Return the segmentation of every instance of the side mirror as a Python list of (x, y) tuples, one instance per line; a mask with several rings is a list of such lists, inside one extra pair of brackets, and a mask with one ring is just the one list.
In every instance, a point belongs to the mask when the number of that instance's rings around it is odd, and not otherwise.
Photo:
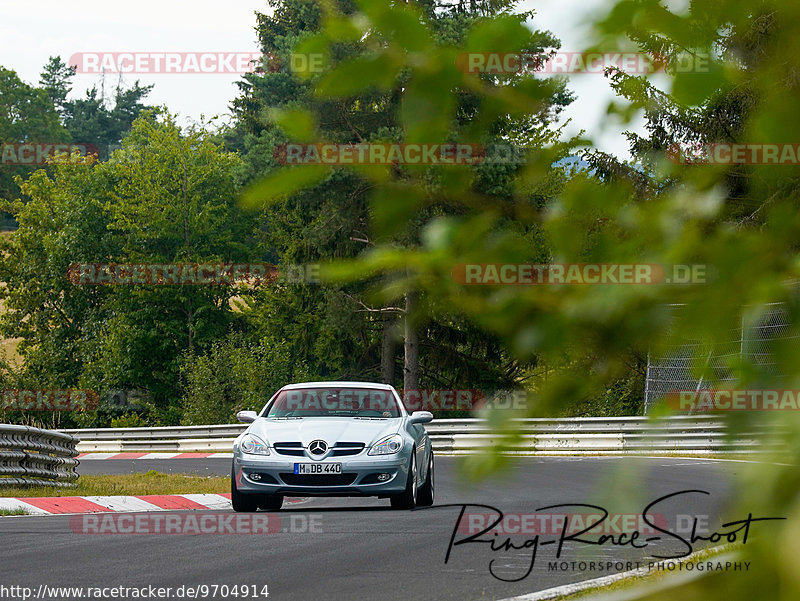
[(412, 413), (408, 421), (413, 424), (422, 424), (431, 422), (434, 418), (432, 413), (428, 411), (417, 411)]
[(239, 411), (236, 416), (239, 421), (245, 423), (251, 423), (255, 421), (259, 415), (254, 411)]

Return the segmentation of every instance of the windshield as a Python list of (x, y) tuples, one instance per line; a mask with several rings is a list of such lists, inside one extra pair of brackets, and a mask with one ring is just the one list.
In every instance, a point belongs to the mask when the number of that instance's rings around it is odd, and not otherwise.
[(359, 388), (329, 388), (306, 388), (281, 391), (268, 408), (263, 417), (359, 417), (396, 418), (402, 416), (398, 404), (391, 391), (383, 389)]

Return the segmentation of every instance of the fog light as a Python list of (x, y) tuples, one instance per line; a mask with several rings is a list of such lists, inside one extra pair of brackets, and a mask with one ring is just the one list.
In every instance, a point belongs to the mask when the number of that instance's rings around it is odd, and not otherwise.
[(261, 475), (258, 473), (254, 473), (249, 476), (251, 480), (256, 481), (262, 480), (261, 479)]
[(391, 474), (383, 473), (378, 475), (378, 481), (381, 482), (389, 480), (391, 478)]

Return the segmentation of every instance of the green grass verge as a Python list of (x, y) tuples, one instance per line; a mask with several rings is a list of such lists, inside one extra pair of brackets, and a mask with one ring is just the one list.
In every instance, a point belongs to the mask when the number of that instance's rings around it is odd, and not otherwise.
[(0, 509), (0, 516), (11, 516), (28, 515), (27, 511), (23, 509), (11, 509), (13, 510), (5, 509)]
[(153, 471), (148, 472), (122, 475), (86, 475), (79, 478), (77, 487), (68, 489), (53, 487), (0, 487), (0, 497), (47, 497), (70, 496), (118, 496), (201, 493), (230, 493), (230, 477), (216, 477), (194, 476), (179, 474), (169, 474)]

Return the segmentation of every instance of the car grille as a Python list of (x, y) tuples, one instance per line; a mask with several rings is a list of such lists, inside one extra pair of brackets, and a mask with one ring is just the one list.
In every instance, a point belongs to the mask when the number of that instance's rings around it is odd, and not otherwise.
[(301, 457), (306, 455), (300, 442), (280, 442), (273, 445), (274, 450), (279, 454), (291, 456), (297, 456)]
[[(357, 455), (363, 451), (365, 447), (365, 443), (355, 442), (339, 442), (334, 446), (330, 455), (332, 457), (340, 457)], [(287, 456), (305, 457), (306, 453), (301, 442), (279, 442), (272, 445), (276, 453)]]
[(285, 484), (299, 486), (320, 486), (324, 487), (331, 486), (346, 486), (352, 484), (355, 480), (358, 474), (329, 474), (307, 475), (288, 473), (279, 473), (280, 477)]
[(365, 446), (365, 443), (351, 442), (340, 442), (335, 445), (331, 455), (335, 457), (356, 455), (362, 452)]

